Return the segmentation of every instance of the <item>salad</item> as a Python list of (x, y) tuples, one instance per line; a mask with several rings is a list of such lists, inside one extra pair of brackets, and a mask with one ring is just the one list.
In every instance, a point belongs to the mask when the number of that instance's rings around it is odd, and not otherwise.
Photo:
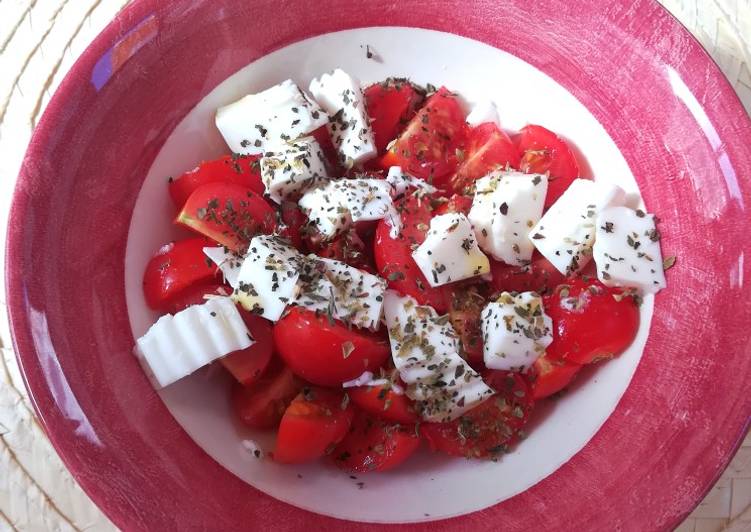
[(535, 404), (559, 393), (574, 380), (583, 366), (613, 358), (630, 346), (638, 330), (640, 298), (666, 287), (663, 261), (655, 215), (627, 207), (624, 191), (608, 182), (580, 178), (577, 159), (565, 141), (541, 125), (527, 125), (511, 136), (501, 128), (498, 111), (491, 102), (478, 102), (467, 114), (460, 98), (445, 87), (421, 87), (405, 79), (390, 78), (366, 87), (339, 68), (312, 81), (306, 93), (290, 79), (216, 110), (216, 124), (231, 153), (170, 179), (167, 185), (176, 210), (175, 223), (193, 230), (197, 236), (163, 245), (147, 265), (142, 286), (148, 306), (163, 313), (133, 349), (155, 388), (168, 386), (208, 364), (220, 365), (235, 378), (228, 392), (236, 415), (247, 427), (276, 431), (276, 444), (266, 455), (278, 463), (301, 463), (326, 458), (349, 472), (384, 471), (401, 465), (424, 443), (438, 453), (475, 459), (496, 459), (522, 439)]

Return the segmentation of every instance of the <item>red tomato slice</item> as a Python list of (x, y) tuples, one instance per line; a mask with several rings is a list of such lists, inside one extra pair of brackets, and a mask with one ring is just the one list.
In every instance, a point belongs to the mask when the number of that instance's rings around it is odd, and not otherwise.
[(385, 423), (381, 420), (358, 411), (347, 434), (334, 450), (332, 455), (337, 466), (346, 471), (357, 473), (363, 473), (373, 471), (384, 471), (392, 469), (398, 466), (408, 459), (418, 448), (420, 444), (420, 439), (414, 425), (406, 426)]
[(287, 238), (298, 250), (302, 250), (304, 242), (303, 236), (305, 231), (305, 225), (308, 221), (306, 215), (298, 207), (296, 203), (285, 201), (280, 206), (280, 214), (283, 225), (280, 231), (281, 236)]
[(416, 413), (414, 404), (405, 394), (396, 394), (390, 387), (382, 386), (363, 386), (347, 390), (351, 401), (361, 409), (371, 415), (390, 422), (407, 424), (419, 422), (419, 418)]
[(527, 384), (517, 373), (490, 371), (483, 375), (484, 381), (498, 393), (455, 420), (445, 423), (425, 423), (420, 426), (421, 432), (426, 438), (432, 449), (456, 456), (463, 456), (469, 458), (493, 458), (506, 451), (519, 439), (521, 430), (528, 420), (533, 404), (531, 393)]
[(490, 122), (481, 124), (469, 131), (467, 148), (456, 172), (450, 181), (450, 189), (456, 192), (461, 193), (472, 186), (476, 180), (499, 168), (504, 168), (508, 165), (513, 168), (517, 168), (519, 164), (519, 154), (516, 147), (508, 135), (494, 123)]
[(312, 383), (324, 386), (338, 386), (345, 382), (356, 378), (366, 371), (376, 371), (391, 355), (388, 339), (365, 330), (351, 329), (341, 322), (337, 321), (329, 322), (328, 318), (311, 311), (298, 307), (294, 307), (274, 325), (273, 332), (274, 342), (277, 352), (295, 374)]
[(483, 346), (480, 315), (485, 304), (485, 299), (479, 292), (476, 286), (469, 286), (465, 287), (459, 287), (453, 292), (449, 314), (449, 320), (459, 336), (461, 348), (461, 356), (475, 368), (480, 368), (483, 362)]
[(336, 147), (334, 145), (329, 132), (328, 127), (324, 125), (313, 131), (310, 135), (314, 137), (319, 144), (324, 155), (329, 164), (334, 167), (338, 167), (338, 160)]
[(440, 215), (450, 213), (460, 213), (468, 215), (472, 205), (473, 198), (469, 196), (458, 194), (453, 194), (447, 202), (443, 203), (436, 208), (433, 215)]
[(618, 355), (631, 344), (637, 333), (639, 324), (639, 311), (632, 297), (624, 296), (621, 289), (608, 288), (595, 279), (569, 278), (550, 295), (545, 297), (543, 301), (545, 311), (553, 321), (553, 341), (546, 350), (547, 358), (559, 359), (578, 364), (586, 364)]
[(373, 273), (376, 271), (372, 259), (367, 252), (365, 245), (355, 229), (350, 229), (341, 235), (330, 241), (322, 242), (321, 246), (315, 253), (322, 257), (338, 260), (357, 268)]
[(457, 150), (461, 151), (465, 145), (467, 130), (464, 113), (456, 97), (443, 86), (435, 94), (431, 96), (410, 122), (394, 144), (383, 157), (381, 163), (384, 169), (398, 164), (407, 172), (432, 182), (436, 186), (443, 189), (448, 183), (448, 178), (456, 170), (458, 162)]
[(417, 108), (422, 104), (423, 97), (407, 79), (389, 78), (385, 81), (367, 87), (364, 91), (365, 102), (375, 140), (376, 147), (379, 154), (383, 154), (388, 144), (398, 136), (415, 113)]
[(412, 249), (424, 241), (433, 213), (428, 198), (419, 199), (411, 194), (396, 204), (401, 214), (403, 226), (401, 233), (395, 240), (389, 235), (391, 228), (384, 220), (380, 220), (376, 233), (374, 248), (375, 261), (379, 274), (388, 281), (389, 287), (415, 298), (420, 304), (433, 306), (439, 313), (446, 313), (449, 307), (451, 289), (445, 286), (432, 288), (412, 258)]
[(216, 295), (227, 296), (232, 293), (232, 288), (226, 285), (220, 284), (213, 280), (208, 284), (200, 284), (192, 285), (179, 293), (177, 296), (171, 299), (165, 309), (169, 314), (174, 314), (192, 305), (201, 304), (206, 302), (205, 295)]
[(193, 192), (178, 215), (176, 222), (208, 237), (220, 244), (232, 250), (243, 252), (253, 236), (259, 233), (270, 234), (277, 228), (274, 209), (266, 203), (260, 195), (248, 188), (231, 183), (211, 183), (199, 187)]
[(552, 290), (566, 278), (546, 259), (535, 250), (531, 263), (527, 266), (516, 266), (510, 265), (490, 259), (492, 279), (491, 283), (494, 290), (499, 291), (517, 292), (532, 291), (543, 294)]
[(352, 422), (354, 412), (343, 392), (320, 388), (306, 388), (292, 402), (284, 413), (277, 436), (276, 448), (273, 454), (274, 460), (281, 463), (302, 463), (311, 461), (331, 452), (347, 433)]
[(252, 428), (263, 429), (275, 427), (280, 421), (286, 409), (302, 388), (302, 382), (286, 367), (276, 358), (272, 358), (271, 365), (263, 375), (252, 386), (247, 387), (238, 382), (233, 385), (231, 397), (234, 409), (239, 419), (246, 425)]
[(552, 359), (546, 355), (544, 355), (536, 360), (530, 371), (530, 378), (532, 390), (532, 395), (535, 400), (546, 398), (563, 389), (571, 383), (576, 375), (583, 366), (567, 362), (563, 360)]
[(196, 168), (183, 174), (175, 179), (170, 179), (169, 186), (169, 191), (172, 199), (177, 208), (181, 208), (185, 203), (190, 195), (199, 187), (206, 184), (220, 182), (231, 183), (248, 188), (259, 194), (264, 194), (265, 188), (261, 180), (260, 167), (258, 161), (260, 157), (255, 155), (234, 155), (224, 156), (215, 160), (202, 162)]
[(163, 245), (149, 262), (144, 273), (143, 288), (147, 304), (153, 309), (164, 310), (170, 306), (170, 301), (178, 296), (184, 290), (193, 284), (208, 284), (215, 280), (216, 268), (207, 259), (202, 250), (206, 246), (212, 246), (211, 242), (202, 237), (196, 237)]
[(530, 173), (544, 173), (549, 172), (548, 190), (544, 206), (547, 209), (561, 196), (575, 178), (579, 177), (579, 166), (574, 154), (566, 142), (549, 130), (539, 125), (528, 125), (521, 129), (514, 139), (521, 158), (518, 168), (522, 171)]

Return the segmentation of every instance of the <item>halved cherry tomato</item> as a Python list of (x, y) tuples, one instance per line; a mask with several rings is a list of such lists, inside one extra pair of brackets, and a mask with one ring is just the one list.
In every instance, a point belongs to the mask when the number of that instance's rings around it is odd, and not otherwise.
[(637, 333), (639, 324), (639, 311), (632, 297), (624, 295), (623, 290), (607, 287), (594, 279), (570, 278), (563, 284), (559, 285), (551, 295), (545, 297), (543, 301), (545, 311), (553, 321), (553, 342), (548, 346), (546, 353), (549, 359), (560, 359), (579, 364), (585, 364), (616, 356), (631, 344)]
[(560, 391), (570, 384), (582, 366), (562, 360), (549, 358), (546, 354), (536, 360), (529, 373), (529, 380), (531, 381), (532, 395), (535, 400), (542, 399)]
[(227, 296), (232, 293), (232, 288), (226, 285), (220, 284), (214, 280), (209, 283), (192, 285), (179, 293), (177, 296), (171, 299), (165, 309), (169, 314), (174, 314), (190, 306), (205, 303), (207, 295)]
[(473, 199), (472, 197), (460, 194), (453, 194), (447, 202), (443, 203), (436, 208), (434, 212), (435, 215), (440, 215), (450, 213), (460, 213), (468, 215), (472, 205)]
[(293, 307), (275, 325), (273, 329), (274, 342), (277, 352), (295, 374), (314, 384), (325, 386), (336, 386), (358, 377), (365, 371), (376, 371), (390, 356), (389, 341), (382, 336), (363, 330), (351, 329), (341, 322), (337, 321), (330, 322), (326, 317), (300, 307)]
[(389, 78), (385, 81), (367, 87), (364, 91), (366, 107), (374, 135), (376, 148), (379, 154), (383, 154), (388, 144), (398, 136), (415, 113), (423, 100), (423, 96), (407, 79)]
[(211, 183), (220, 182), (231, 183), (248, 188), (259, 194), (263, 194), (265, 189), (261, 179), (260, 168), (258, 161), (260, 157), (256, 155), (230, 155), (215, 160), (202, 162), (195, 168), (169, 181), (169, 192), (174, 203), (178, 209), (183, 207), (188, 198), (198, 187)]
[(288, 406), (303, 387), (303, 383), (277, 358), (273, 358), (270, 366), (261, 378), (248, 387), (236, 382), (232, 389), (232, 403), (235, 411), (242, 422), (249, 427), (261, 429), (276, 427), (280, 421)]
[(292, 402), (284, 413), (277, 435), (276, 448), (273, 454), (274, 460), (281, 463), (301, 463), (314, 460), (332, 451), (345, 436), (352, 422), (354, 411), (342, 392), (328, 389), (311, 387), (303, 390)]
[(388, 386), (363, 386), (349, 389), (348, 393), (352, 402), (367, 413), (387, 421), (406, 424), (419, 422), (414, 403), (405, 395), (396, 393)]
[(170, 306), (170, 301), (175, 298), (184, 290), (193, 284), (208, 284), (214, 282), (216, 270), (203, 253), (203, 247), (213, 245), (205, 238), (197, 237), (170, 243), (161, 247), (148, 263), (144, 273), (143, 282), (143, 289), (147, 304), (154, 309), (163, 310)]
[(574, 154), (565, 141), (549, 130), (539, 125), (526, 125), (513, 139), (521, 156), (519, 167), (521, 171), (532, 173), (542, 173), (549, 172), (549, 179), (547, 195), (543, 207), (548, 208), (561, 196), (575, 178), (579, 177), (579, 166)]
[(275, 210), (259, 195), (248, 188), (231, 183), (211, 183), (199, 187), (193, 192), (178, 215), (176, 222), (208, 237), (220, 244), (232, 250), (243, 252), (253, 236), (259, 233), (270, 234), (276, 229)]
[(436, 93), (432, 95), (409, 123), (396, 142), (386, 153), (380, 162), (385, 169), (398, 164), (407, 172), (432, 182), (436, 186), (443, 189), (448, 183), (448, 178), (456, 170), (458, 162), (457, 151), (464, 149), (467, 131), (464, 113), (456, 97), (443, 86)]
[(542, 294), (549, 292), (566, 278), (546, 259), (535, 250), (531, 263), (526, 266), (518, 266), (510, 265), (491, 259), (490, 264), (492, 279), (491, 283), (494, 290), (499, 291), (517, 292), (532, 291)]
[(461, 354), (473, 367), (479, 368), (483, 361), (483, 346), (480, 315), (485, 304), (485, 299), (480, 293), (477, 287), (472, 285), (464, 287), (458, 287), (454, 290), (449, 311), (449, 320), (460, 338)]
[(495, 371), (483, 373), (483, 380), (498, 393), (453, 421), (445, 423), (423, 423), (420, 428), (433, 450), (441, 451), (450, 455), (472, 458), (481, 458), (494, 457), (508, 450), (520, 438), (520, 431), (528, 420), (533, 404), (531, 392), (525, 380), (516, 373)]
[(353, 227), (331, 241), (322, 242), (321, 246), (315, 253), (322, 257), (338, 260), (357, 268), (367, 271), (371, 273), (375, 273), (375, 268), (371, 258), (368, 253), (364, 243)]
[(466, 150), (455, 174), (450, 181), (451, 190), (460, 193), (471, 187), (476, 180), (499, 168), (504, 168), (508, 165), (513, 168), (517, 168), (519, 164), (519, 154), (516, 147), (508, 135), (494, 123), (488, 122), (478, 125), (469, 132)]
[(324, 155), (329, 164), (335, 167), (338, 165), (338, 160), (336, 147), (334, 146), (327, 126), (324, 125), (313, 131), (310, 135), (314, 137), (319, 144)]
[(401, 214), (403, 227), (401, 232), (397, 238), (391, 238), (390, 234), (391, 228), (384, 220), (380, 220), (376, 233), (374, 248), (374, 255), (379, 274), (388, 281), (389, 287), (415, 298), (420, 304), (433, 306), (439, 313), (446, 313), (449, 307), (451, 289), (446, 286), (431, 287), (412, 257), (412, 250), (424, 241), (433, 214), (429, 199), (411, 195), (396, 203)]
[(285, 201), (279, 206), (281, 220), (283, 225), (280, 231), (281, 235), (289, 240), (298, 250), (302, 250), (304, 242), (303, 235), (305, 231), (305, 225), (308, 221), (306, 216), (294, 202)]
[(347, 434), (334, 450), (332, 455), (337, 466), (346, 471), (357, 473), (363, 473), (373, 471), (384, 471), (392, 469), (400, 465), (416, 451), (421, 443), (414, 425), (403, 426), (398, 424), (390, 424), (362, 412), (357, 412)]

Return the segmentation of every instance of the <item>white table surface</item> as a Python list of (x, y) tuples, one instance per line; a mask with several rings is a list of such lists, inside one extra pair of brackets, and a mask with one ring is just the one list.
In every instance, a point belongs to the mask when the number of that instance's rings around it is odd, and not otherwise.
[[(128, 0), (0, 0), (0, 248), (5, 248), (6, 216), (15, 179), (32, 130), (51, 95), (78, 55)], [(34, 417), (14, 358), (5, 312), (5, 295), (0, 285), (0, 469), (0, 531), (11, 530), (33, 531), (114, 530), (113, 526), (80, 489), (62, 464)], [(736, 89), (747, 110), (751, 110), (751, 0), (660, 0), (702, 42)], [(751, 436), (746, 441), (725, 473), (703, 502), (679, 528), (679, 532), (751, 531)], [(3, 266), (0, 262), (0, 279), (4, 278)]]

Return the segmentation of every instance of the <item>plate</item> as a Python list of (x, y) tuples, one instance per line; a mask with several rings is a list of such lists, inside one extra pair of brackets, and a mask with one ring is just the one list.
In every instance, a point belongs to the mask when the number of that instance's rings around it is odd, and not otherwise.
[[(745, 332), (751, 311), (746, 301), (748, 212), (751, 126), (731, 88), (697, 43), (656, 3), (618, 4), (601, 11), (582, 3), (527, 6), (522, 2), (416, 2), (403, 7), (377, 1), (363, 6), (336, 1), (316, 5), (186, 1), (167, 6), (144, 0), (131, 3), (83, 54), (54, 97), (29, 147), (14, 198), (8, 244), (8, 292), (14, 341), (30, 393), (51, 440), (83, 487), (114, 521), (124, 529), (235, 528), (366, 527), (306, 512), (254, 489), (208, 455), (272, 495), (329, 516), (377, 522), (413, 522), (414, 528), (534, 530), (571, 528), (640, 530), (671, 527), (697, 503), (732, 456), (748, 424), (751, 401), (744, 392), (751, 370), (751, 345)], [(170, 210), (168, 197), (144, 193), (170, 164), (190, 164), (222, 146), (209, 138), (210, 116), (198, 102), (233, 97), (291, 75), (302, 79), (338, 64), (349, 65), (365, 80), (394, 72), (389, 59), (420, 81), (447, 81), (470, 99), (494, 93), (505, 121), (536, 120), (562, 132), (580, 146), (598, 178), (635, 179), (649, 209), (661, 215), (664, 252), (679, 254), (669, 275), (669, 288), (657, 297), (646, 347), (601, 368), (547, 417), (562, 420), (558, 434), (526, 449), (538, 454), (506, 457), (493, 472), (482, 465), (420, 463), (408, 476), (369, 481), (362, 491), (315, 471), (264, 486), (240, 447), (217, 451), (198, 432), (220, 416), (190, 388), (156, 395), (130, 353), (134, 334), (147, 316), (137, 308), (138, 262), (166, 224), (147, 224), (154, 233), (135, 230), (145, 211), (158, 218)], [(413, 498), (383, 499), (390, 481), (406, 494), (412, 480)], [(370, 65), (361, 46), (371, 44), (385, 62)], [(435, 481), (420, 477), (422, 466), (441, 470)], [(415, 522), (470, 513), (464, 517), (423, 524)], [(251, 62), (251, 66), (224, 85), (219, 83)], [(480, 87), (478, 79), (491, 79), (500, 88)], [(303, 48), (298, 41), (319, 36)]]

